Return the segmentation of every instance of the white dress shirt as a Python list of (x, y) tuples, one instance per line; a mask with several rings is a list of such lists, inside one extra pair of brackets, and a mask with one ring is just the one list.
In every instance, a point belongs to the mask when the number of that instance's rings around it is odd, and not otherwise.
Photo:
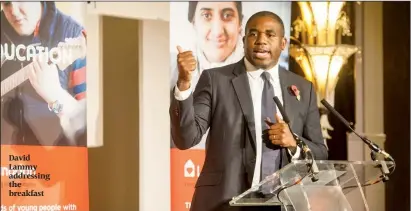
[[(252, 98), (254, 111), (254, 116), (256, 136), (256, 151), (257, 153), (253, 179), (252, 186), (257, 185), (260, 181), (261, 168), (262, 146), (262, 137), (261, 114), (261, 102), (263, 89), (264, 85), (264, 80), (260, 77), (264, 70), (262, 69), (256, 69), (245, 57), (244, 59)], [(277, 96), (283, 105), (282, 92), (279, 77), (278, 64), (271, 69), (266, 71), (270, 73), (271, 76), (270, 81), (273, 87), (275, 96)], [(176, 85), (174, 94), (176, 99), (180, 101), (184, 100), (188, 98), (192, 92), (192, 86), (188, 89), (184, 91), (180, 91)], [(289, 149), (288, 151), (292, 157), (292, 160), (299, 158), (300, 154), (300, 149), (298, 146), (294, 156)], [(277, 112), (280, 117), (282, 118), (281, 112)], [(276, 111), (279, 111), (278, 107)]]

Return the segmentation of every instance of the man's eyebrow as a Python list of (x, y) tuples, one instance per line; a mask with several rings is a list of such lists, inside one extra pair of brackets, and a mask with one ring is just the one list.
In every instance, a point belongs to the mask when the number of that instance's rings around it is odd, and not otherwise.
[(269, 33), (277, 34), (275, 30), (269, 29), (264, 32)]
[[(278, 34), (274, 31), (276, 30), (268, 29), (263, 32), (265, 33), (271, 33)], [(259, 31), (255, 28), (252, 28), (247, 31), (251, 32), (257, 32)]]
[[(232, 8), (224, 8), (223, 7), (222, 12), (234, 12), (234, 9)], [(202, 7), (204, 8), (200, 8), (200, 11), (209, 11), (214, 10), (212, 8)]]
[(211, 11), (213, 9), (204, 7), (199, 9), (201, 10), (199, 11)]
[(235, 12), (233, 8), (225, 8), (221, 10), (223, 11), (221, 12), (233, 12), (234, 13)]

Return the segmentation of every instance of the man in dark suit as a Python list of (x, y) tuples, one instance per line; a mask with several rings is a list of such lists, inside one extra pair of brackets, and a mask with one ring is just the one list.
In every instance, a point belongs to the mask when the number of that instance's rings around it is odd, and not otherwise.
[(233, 197), (239, 194), (261, 181), (264, 177), (273, 173), (289, 163), (293, 159), (299, 159), (302, 153), (288, 127), (282, 120), (272, 97), (277, 96), (282, 102), (289, 117), (292, 130), (308, 145), (317, 160), (327, 159), (327, 151), (323, 141), (320, 125), (316, 94), (312, 84), (301, 77), (278, 67), (278, 62), (281, 52), (285, 49), (287, 41), (284, 37), (284, 26), (281, 18), (272, 12), (262, 11), (251, 16), (246, 25), (245, 35), (243, 39), (244, 44), (245, 58), (237, 63), (218, 68), (210, 69), (203, 72), (193, 94), (194, 87), (190, 87), (191, 73), (195, 68), (197, 63), (191, 51), (182, 52), (181, 47), (177, 47), (179, 51), (178, 60), (179, 75), (170, 109), (172, 129), (172, 137), (176, 146), (180, 149), (188, 149), (199, 143), (204, 133), (210, 129), (206, 145), (206, 156), (202, 171), (196, 184), (196, 188), (191, 205), (191, 211), (256, 210), (273, 210), (273, 207), (230, 207), (228, 203)]

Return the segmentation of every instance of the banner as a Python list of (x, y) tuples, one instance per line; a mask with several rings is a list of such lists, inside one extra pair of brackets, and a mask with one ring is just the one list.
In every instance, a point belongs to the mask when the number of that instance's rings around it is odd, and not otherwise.
[[(195, 87), (202, 72), (205, 69), (223, 66), (234, 63), (242, 59), (244, 55), (243, 44), (242, 39), (244, 35), (245, 25), (250, 16), (255, 13), (264, 10), (273, 12), (280, 16), (284, 22), (285, 34), (286, 38), (290, 38), (291, 16), (291, 2), (170, 2), (170, 44), (171, 66), (171, 77), (170, 90), (171, 92), (176, 84), (178, 75), (177, 62), (177, 45), (181, 46), (184, 50), (191, 50), (198, 62), (197, 69), (193, 72), (191, 86)], [(189, 210), (195, 184), (200, 174), (205, 157), (206, 139), (208, 132), (203, 137), (201, 143), (194, 147), (188, 150), (180, 150), (175, 147), (171, 140), (171, 211), (180, 211)], [(288, 70), (288, 48), (283, 52), (279, 62), (282, 67)]]
[(1, 2), (1, 141), (1, 211), (39, 211), (76, 210), (89, 211), (88, 184), (88, 172), (86, 116), (86, 31), (82, 25), (82, 20), (80, 4), (76, 2), (71, 3), (67, 2)]

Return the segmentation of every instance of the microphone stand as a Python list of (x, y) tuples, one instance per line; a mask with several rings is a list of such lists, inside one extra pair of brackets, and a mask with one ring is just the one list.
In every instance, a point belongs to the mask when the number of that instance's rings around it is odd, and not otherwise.
[(320, 101), (324, 106), (340, 120), (346, 127), (358, 137), (369, 147), (371, 151), (370, 156), (373, 161), (378, 161), (376, 157), (376, 153), (383, 155), (385, 161), (392, 161), (394, 165), (394, 168), (391, 174), (385, 162), (382, 162), (381, 165), (378, 165), (381, 171), (382, 175), (382, 181), (385, 182), (389, 180), (389, 179), (388, 175), (392, 174), (392, 173), (395, 169), (396, 163), (395, 165), (395, 161), (391, 155), (390, 155), (382, 149), (376, 144), (364, 136), (361, 135), (356, 132), (350, 125), (347, 120), (344, 119), (341, 114), (340, 114), (324, 99)]
[[(377, 158), (377, 153), (382, 155), (386, 158), (383, 160), (388, 161), (392, 161), (394, 164), (395, 166), (395, 162), (393, 158), (387, 153), (383, 150), (376, 144), (374, 143), (370, 140), (365, 137), (360, 135), (353, 130), (352, 131), (352, 132), (365, 142), (366, 142), (370, 149), (371, 149), (370, 156), (371, 160), (374, 161), (379, 161)], [(381, 162), (381, 164), (377, 166), (380, 168), (382, 175), (382, 181), (385, 182), (389, 180), (388, 174), (389, 176), (390, 172), (386, 163), (385, 162)]]
[(304, 153), (304, 159), (310, 162), (307, 162), (307, 166), (309, 167), (309, 171), (311, 174), (311, 180), (312, 182), (316, 182), (319, 180), (318, 176), (319, 170), (317, 164), (311, 151), (305, 143), (300, 139), (298, 135), (292, 132), (290, 126), (289, 127), (289, 128), (294, 137), (294, 138), (297, 142), (297, 146), (301, 148), (301, 149)]

